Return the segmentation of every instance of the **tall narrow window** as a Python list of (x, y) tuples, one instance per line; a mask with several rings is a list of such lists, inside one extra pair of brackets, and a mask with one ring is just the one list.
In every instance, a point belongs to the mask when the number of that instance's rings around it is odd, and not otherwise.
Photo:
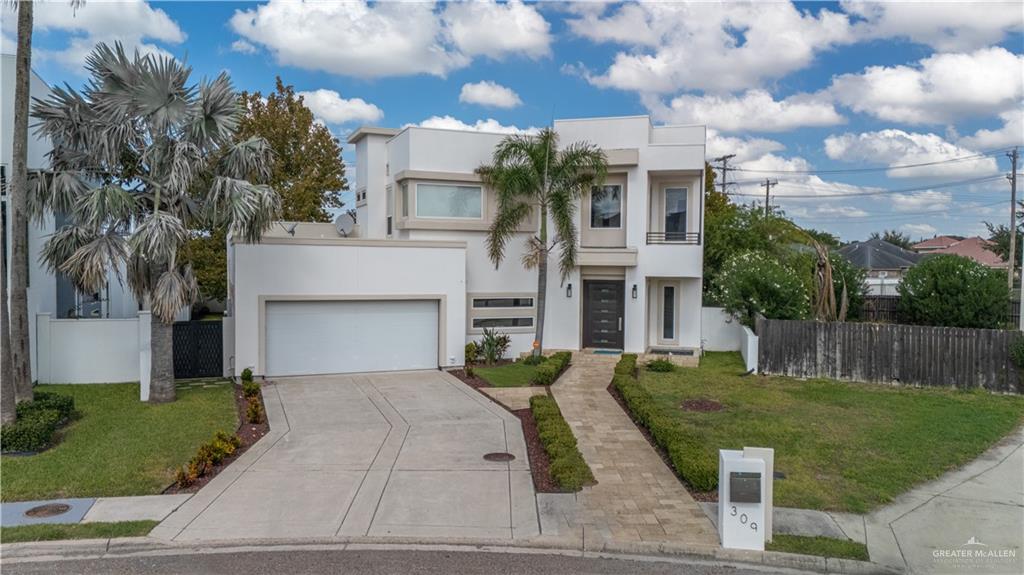
[(401, 186), (401, 196), (402, 204), (401, 215), (406, 218), (409, 214), (409, 188), (407, 183), (403, 183)]
[(686, 219), (687, 211), (686, 200), (687, 188), (670, 187), (665, 189), (665, 230), (667, 240), (681, 240), (685, 239), (686, 229)]
[(675, 339), (675, 311), (674, 307), (675, 299), (675, 287), (668, 285), (663, 287), (663, 340), (671, 340)]
[(591, 198), (591, 228), (621, 228), (621, 209), (622, 205), (621, 186), (616, 185), (599, 186), (592, 187)]

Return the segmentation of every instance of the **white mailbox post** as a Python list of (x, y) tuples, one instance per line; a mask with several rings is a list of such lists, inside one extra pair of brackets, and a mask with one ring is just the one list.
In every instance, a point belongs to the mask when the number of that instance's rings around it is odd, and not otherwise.
[(744, 457), (744, 451), (734, 450), (720, 450), (718, 520), (721, 545), (726, 548), (757, 550), (764, 550), (766, 537), (765, 521), (767, 498), (766, 482), (771, 480), (766, 477), (766, 465), (763, 459), (755, 457)]

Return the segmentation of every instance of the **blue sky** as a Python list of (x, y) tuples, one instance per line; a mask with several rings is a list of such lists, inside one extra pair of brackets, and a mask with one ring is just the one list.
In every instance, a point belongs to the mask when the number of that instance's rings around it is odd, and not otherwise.
[[(359, 124), (397, 126), (416, 124), (455, 128), (515, 131), (547, 125), (553, 117), (650, 114), (656, 123), (703, 123), (709, 126), (708, 156), (737, 153), (733, 201), (754, 202), (766, 177), (779, 180), (771, 200), (802, 224), (856, 240), (882, 228), (896, 228), (918, 238), (940, 233), (985, 234), (983, 222), (1008, 220), (1008, 162), (1003, 151), (1024, 142), (1024, 14), (1020, 2), (911, 4), (825, 3), (477, 3), (109, 2), (93, 0), (73, 14), (64, 0), (37, 7), (34, 67), (50, 83), (82, 84), (84, 55), (97, 41), (114, 41), (187, 60), (199, 76), (228, 71), (239, 89), (270, 91), (276, 75), (307, 95), (307, 103), (341, 140)], [(7, 12), (2, 27), (4, 52), (11, 52), (14, 20)], [(924, 162), (931, 166), (885, 169)]]

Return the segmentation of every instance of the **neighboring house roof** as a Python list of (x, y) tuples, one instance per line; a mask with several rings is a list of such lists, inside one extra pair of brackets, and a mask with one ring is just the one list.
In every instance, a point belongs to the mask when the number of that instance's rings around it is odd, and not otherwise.
[(873, 239), (862, 242), (854, 242), (836, 250), (854, 265), (865, 270), (896, 270), (913, 266), (921, 259), (920, 255), (880, 239)]
[(911, 246), (911, 249), (918, 252), (923, 251), (931, 251), (946, 248), (960, 241), (960, 238), (942, 235), (940, 236), (936, 236), (930, 239), (919, 242)]
[(929, 251), (929, 254), (950, 254), (963, 256), (971, 259), (985, 266), (993, 268), (1007, 268), (1009, 264), (998, 255), (985, 247), (992, 244), (990, 241), (977, 236), (964, 239), (956, 242), (946, 248)]

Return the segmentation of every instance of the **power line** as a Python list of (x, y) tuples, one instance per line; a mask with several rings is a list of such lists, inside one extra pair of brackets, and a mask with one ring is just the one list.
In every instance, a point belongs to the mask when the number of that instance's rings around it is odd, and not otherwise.
[(931, 210), (911, 212), (895, 212), (891, 211), (883, 212), (870, 212), (859, 215), (841, 216), (829, 214), (824, 218), (816, 218), (812, 215), (793, 216), (816, 221), (841, 221), (878, 219), (883, 220), (898, 220), (911, 217), (925, 216), (935, 214), (941, 214), (953, 211), (956, 211), (966, 216), (985, 215), (978, 210), (995, 206), (1001, 205), (1005, 202), (1001, 200), (995, 202), (973, 205), (965, 208), (964, 206), (952, 206), (945, 208)]
[[(802, 198), (826, 199), (837, 198), (860, 197), (931, 190), (938, 188), (943, 188), (987, 182), (1002, 179), (1002, 174), (966, 180), (947, 182), (921, 186), (898, 189), (875, 189), (871, 191), (863, 192), (811, 194), (785, 194), (778, 197), (787, 199)], [(762, 197), (760, 193), (731, 192), (730, 196)], [(824, 192), (829, 190), (807, 184), (808, 189), (820, 189)]]
[(884, 171), (931, 166), (977, 159), (997, 155), (1008, 150), (1010, 148), (1004, 148), (971, 155), (930, 162), (882, 167), (862, 168), (855, 168), (820, 170), (815, 169), (809, 170), (779, 170), (751, 169), (739, 167), (731, 168), (727, 170), (755, 173), (788, 174), (821, 174), (854, 173)]

